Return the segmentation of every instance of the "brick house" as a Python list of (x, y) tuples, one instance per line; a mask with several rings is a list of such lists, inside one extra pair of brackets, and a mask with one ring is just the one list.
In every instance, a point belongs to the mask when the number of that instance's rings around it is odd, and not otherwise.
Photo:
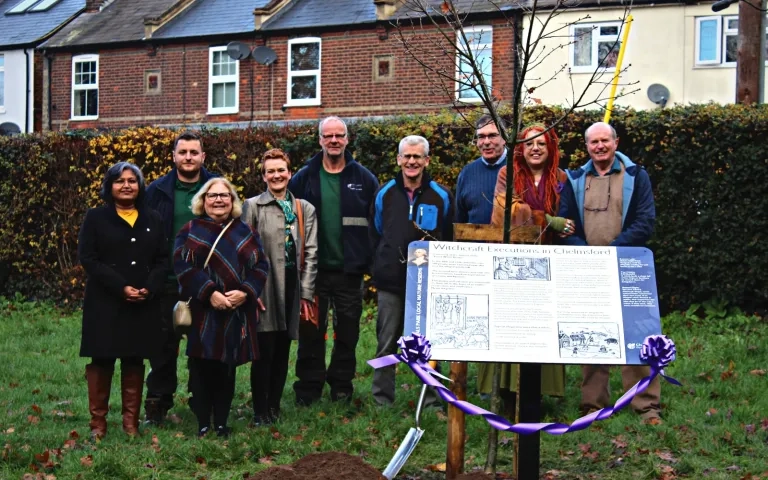
[[(330, 114), (348, 118), (436, 111), (451, 106), (459, 96), (471, 105), (477, 101), (464, 90), (436, 88), (425, 76), (422, 67), (406, 53), (394, 23), (429, 22), (416, 18), (400, 0), (334, 0), (306, 0), (87, 0), (85, 12), (41, 46), (45, 54), (45, 78), (50, 80), (43, 121), (44, 129), (113, 128), (134, 125), (226, 124), (244, 126), (250, 122), (316, 119)], [(492, 3), (463, 0), (455, 3), (469, 11), (474, 50), (487, 57), (484, 70), (499, 101), (509, 101), (513, 85), (513, 32), (504, 16)], [(267, 66), (252, 59), (232, 60), (225, 49), (232, 40), (244, 43), (251, 49), (265, 45), (275, 52), (277, 60)], [(437, 55), (435, 61), (446, 71), (461, 75), (454, 55)], [(411, 41), (429, 47), (439, 32), (427, 28)]]

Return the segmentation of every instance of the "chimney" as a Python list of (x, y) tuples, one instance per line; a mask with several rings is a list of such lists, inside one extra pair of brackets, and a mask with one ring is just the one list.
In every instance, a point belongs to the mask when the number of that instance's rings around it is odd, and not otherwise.
[(104, 3), (104, 0), (86, 0), (85, 11), (87, 13), (91, 13), (98, 12), (101, 8)]
[(386, 20), (404, 3), (403, 0), (372, 0), (376, 8), (376, 12), (377, 20)]
[(271, 0), (268, 4), (260, 8), (256, 8), (253, 12), (254, 18), (254, 27), (256, 30), (260, 30), (265, 22), (276, 14), (292, 0)]

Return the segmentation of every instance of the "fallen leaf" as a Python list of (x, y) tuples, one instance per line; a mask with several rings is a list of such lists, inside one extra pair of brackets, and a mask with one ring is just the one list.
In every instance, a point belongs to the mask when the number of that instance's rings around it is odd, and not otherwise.
[(183, 438), (185, 437), (184, 433), (180, 432), (178, 432), (173, 436), (176, 438)]
[(318, 440), (316, 440), (312, 442), (312, 446), (316, 448), (319, 448), (321, 444), (322, 443)]
[(440, 9), (441, 7), (441, 12), (444, 14), (449, 14), (450, 12), (450, 6), (446, 0), (444, 0), (441, 4)]
[(291, 437), (291, 439), (297, 442), (302, 442), (303, 440), (303, 436), (299, 434), (295, 435), (296, 436)]
[(152, 437), (151, 442), (156, 445), (159, 444), (159, 440), (156, 434), (153, 434)]
[(318, 417), (320, 418), (324, 418), (326, 415), (326, 413), (321, 411), (321, 412), (318, 413)]
[(718, 410), (714, 408), (709, 408), (706, 413), (707, 416), (712, 416), (718, 413)]
[(74, 440), (79, 439), (80, 436), (76, 430), (71, 430), (69, 433), (69, 438)]
[(15, 432), (15, 429), (12, 427), (8, 428), (5, 432), (7, 434), (11, 434)]
[(36, 388), (32, 390), (32, 394), (38, 394), (40, 393), (40, 389)]
[(33, 415), (28, 415), (27, 417), (27, 421), (32, 424), (38, 424), (41, 418)]
[(425, 468), (426, 470), (436, 472), (445, 472), (446, 470), (446, 463), (438, 463), (440, 464), (427, 465)]
[(153, 469), (155, 468), (154, 464), (150, 463), (145, 463), (144, 466), (146, 468)]
[(80, 460), (81, 465), (85, 467), (91, 467), (93, 463), (93, 456), (91, 455), (86, 455), (88, 456), (81, 457)]
[(659, 458), (665, 461), (673, 463), (677, 463), (678, 459), (676, 458), (668, 451), (655, 450), (655, 455)]
[(728, 431), (726, 431), (722, 438), (723, 440), (724, 441), (729, 444), (732, 443), (732, 434)]
[(272, 457), (267, 455), (258, 459), (259, 463), (267, 465), (272, 465), (273, 461), (273, 459)]
[(736, 465), (732, 465), (730, 466), (725, 468), (726, 471), (739, 471), (740, 469), (740, 467)]
[(611, 442), (615, 448), (622, 449), (626, 449), (628, 445), (626, 441), (621, 437), (618, 437), (611, 440)]
[(756, 430), (755, 425), (751, 424), (749, 424), (744, 426), (745, 431), (748, 435), (750, 434), (754, 434)]
[(31, 407), (32, 410), (37, 414), (41, 414), (42, 412), (42, 410), (38, 405), (34, 404)]
[(273, 432), (272, 433), (272, 437), (277, 440), (281, 438), (281, 435), (279, 431), (275, 431)]
[(766, 375), (766, 371), (762, 369), (754, 369), (756, 370), (752, 370), (749, 372), (751, 375), (760, 376), (764, 376)]
[(74, 449), (76, 446), (76, 440), (70, 439), (69, 439), (64, 442), (64, 448), (69, 449)]
[(195, 460), (196, 462), (197, 463), (204, 467), (207, 466), (207, 463), (204, 457), (200, 456), (197, 456)]

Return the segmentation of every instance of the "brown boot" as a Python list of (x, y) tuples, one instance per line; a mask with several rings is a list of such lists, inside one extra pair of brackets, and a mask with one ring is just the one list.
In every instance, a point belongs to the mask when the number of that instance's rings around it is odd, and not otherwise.
[(144, 365), (131, 365), (121, 364), (121, 380), (122, 402), (123, 429), (129, 436), (134, 436), (139, 433), (138, 429), (142, 396), (144, 381), (144, 375), (145, 369)]
[(86, 367), (86, 376), (88, 388), (89, 410), (91, 416), (90, 425), (92, 439), (100, 439), (106, 436), (107, 429), (107, 423), (106, 418), (109, 408), (109, 401), (112, 377), (113, 375), (113, 368), (106, 368), (93, 364), (88, 364)]

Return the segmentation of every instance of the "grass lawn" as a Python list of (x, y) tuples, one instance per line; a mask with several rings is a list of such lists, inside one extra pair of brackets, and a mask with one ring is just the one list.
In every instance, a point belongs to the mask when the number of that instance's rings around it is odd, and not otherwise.
[[(375, 309), (366, 307), (358, 352), (357, 409), (332, 404), (327, 398), (311, 408), (295, 407), (292, 394), (292, 370), (284, 397), (282, 422), (272, 428), (250, 429), (249, 367), (240, 367), (230, 424), (234, 432), (228, 441), (196, 438), (196, 420), (186, 405), (186, 363), (182, 356), (179, 369), (180, 385), (171, 423), (161, 428), (144, 429), (142, 436), (129, 440), (121, 431), (119, 375), (114, 376), (108, 438), (96, 444), (89, 441), (87, 396), (84, 369), (87, 360), (79, 357), (80, 314), (66, 315), (49, 306), (0, 299), (0, 438), (3, 449), (0, 459), (0, 479), (24, 478), (93, 479), (241, 479), (271, 465), (286, 464), (312, 452), (341, 451), (358, 455), (382, 471), (411, 425), (418, 388), (416, 377), (404, 367), (399, 370), (397, 402), (394, 408), (375, 407), (369, 397), (372, 369), (364, 362), (373, 356), (375, 345)], [(541, 478), (574, 479), (768, 479), (768, 341), (768, 321), (738, 314), (697, 316), (692, 314), (674, 314), (664, 319), (665, 332), (677, 343), (678, 358), (667, 371), (685, 385), (681, 389), (663, 381), (662, 392), (665, 420), (661, 426), (642, 425), (632, 412), (623, 412), (584, 431), (560, 436), (542, 435)], [(435, 409), (427, 411), (421, 423), (426, 433), (398, 478), (429, 480), (445, 477), (433, 471), (446, 459), (446, 416)], [(488, 427), (479, 417), (467, 417), (466, 471), (484, 465)], [(554, 414), (549, 420), (571, 421), (577, 417), (579, 367), (568, 367), (567, 401), (560, 403), (545, 399)], [(499, 472), (511, 471), (511, 435), (501, 433)], [(616, 399), (622, 384), (615, 368), (611, 384)], [(468, 401), (488, 406), (473, 392)]]

